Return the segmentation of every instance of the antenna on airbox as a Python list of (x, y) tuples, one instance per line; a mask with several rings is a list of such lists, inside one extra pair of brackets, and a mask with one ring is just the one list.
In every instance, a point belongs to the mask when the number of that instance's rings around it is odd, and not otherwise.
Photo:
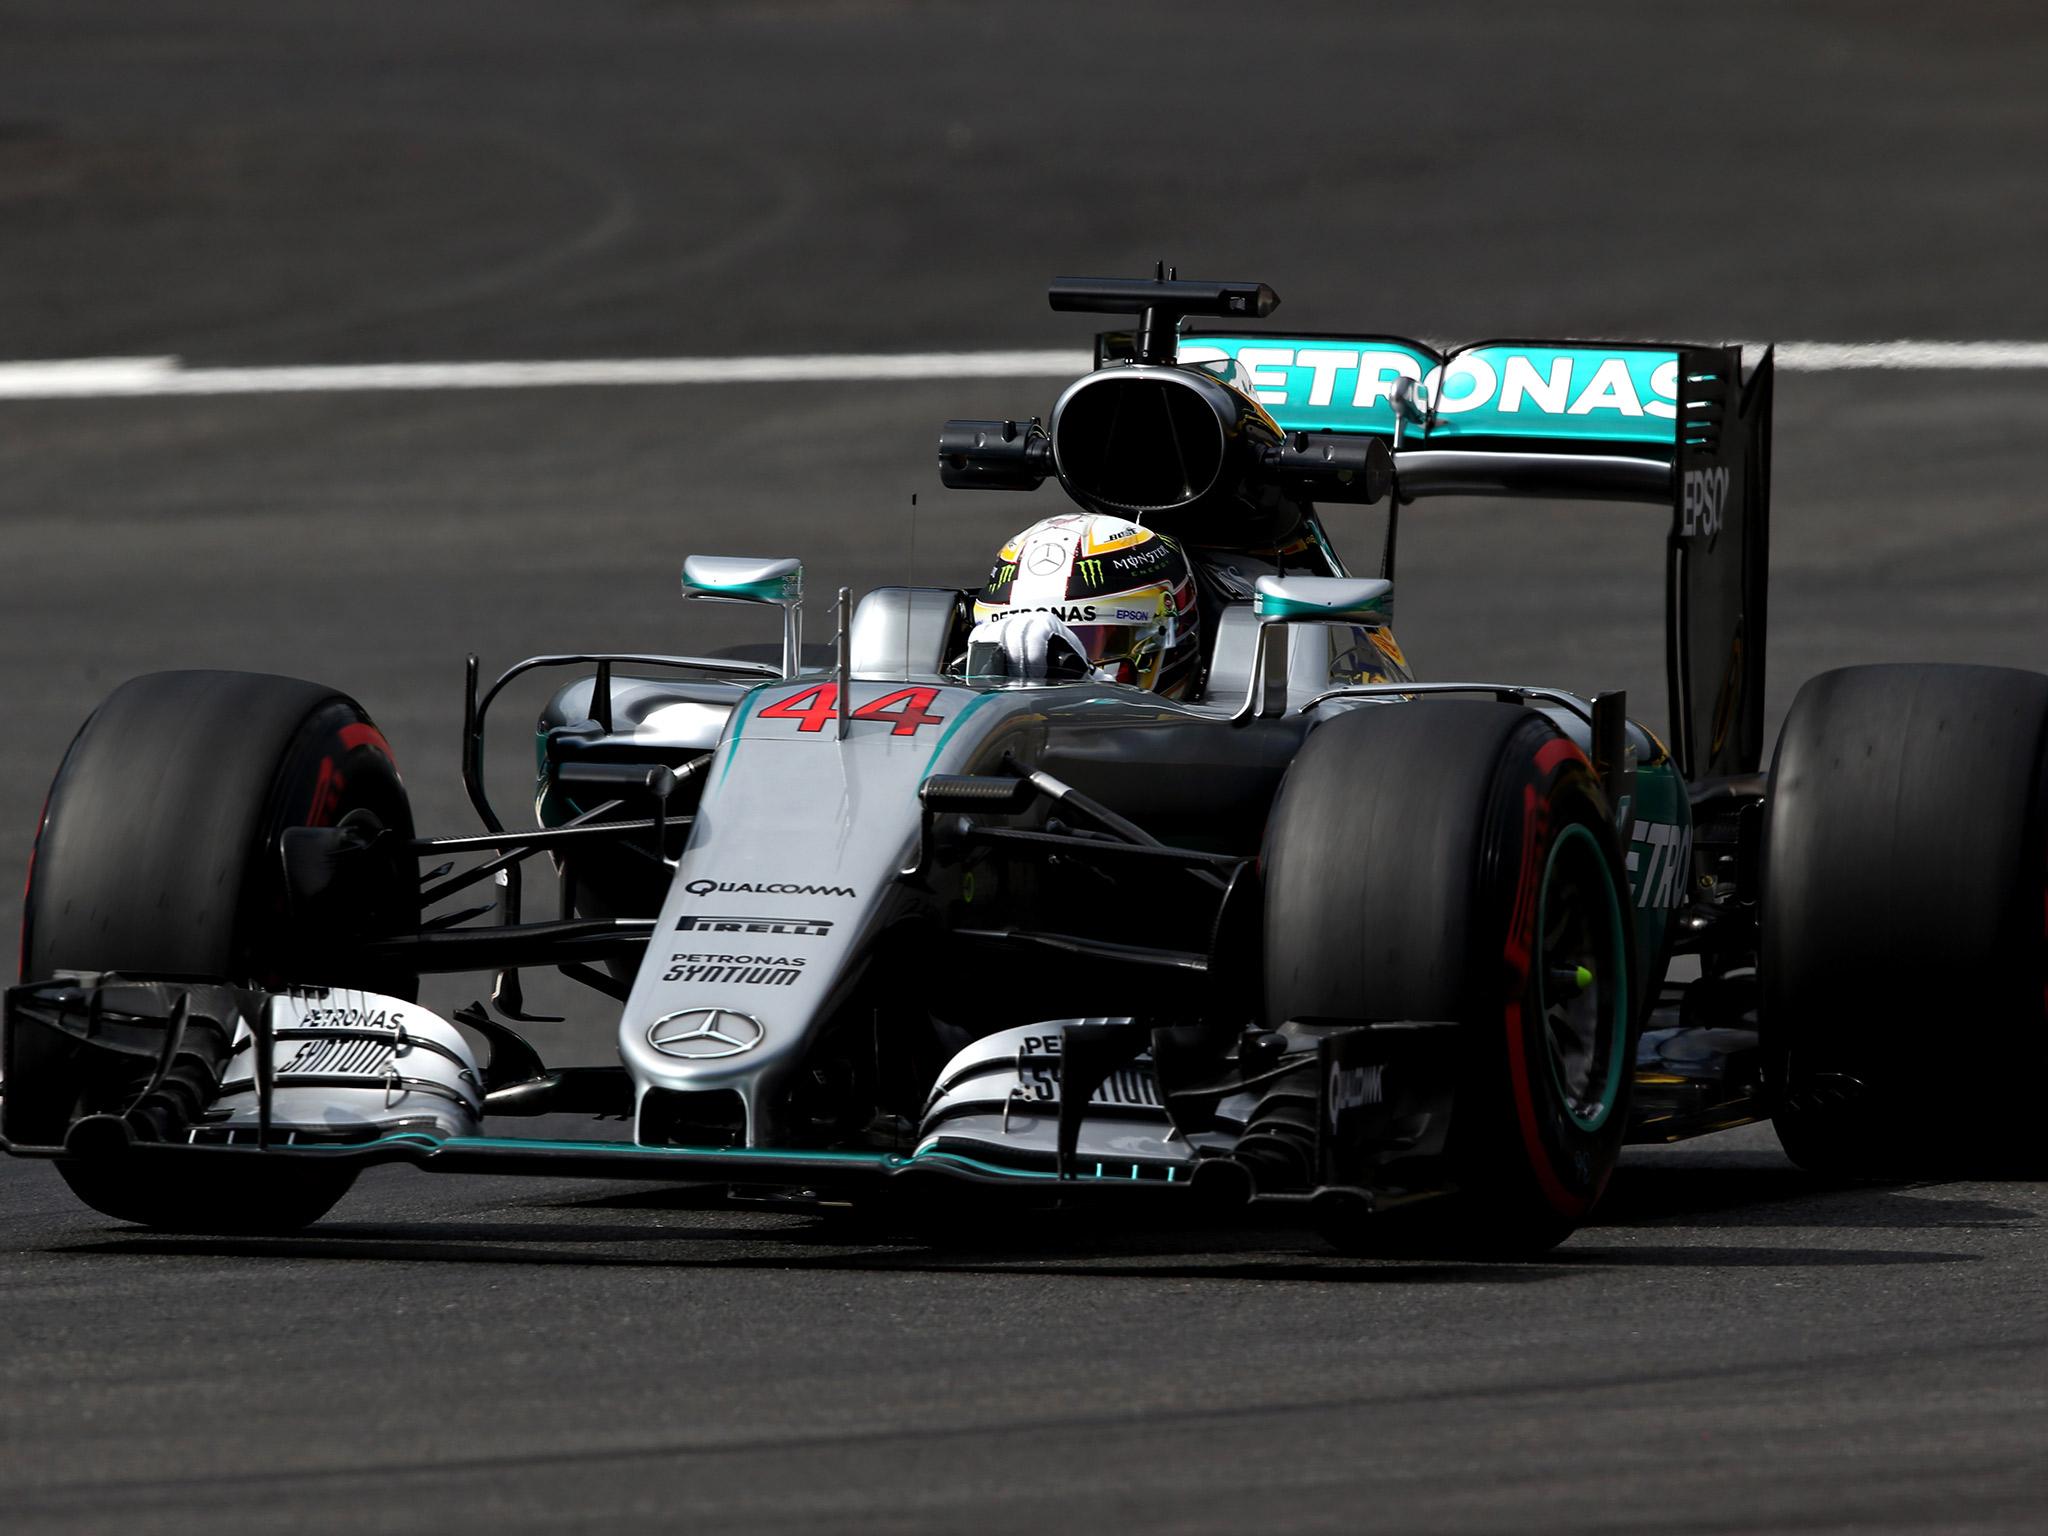
[(915, 548), (918, 496), (913, 490), (910, 497), (910, 515), (909, 548), (906, 577), (906, 595), (904, 609), (904, 676), (907, 681), (910, 674), (912, 645), (911, 627), (911, 592), (915, 585)]

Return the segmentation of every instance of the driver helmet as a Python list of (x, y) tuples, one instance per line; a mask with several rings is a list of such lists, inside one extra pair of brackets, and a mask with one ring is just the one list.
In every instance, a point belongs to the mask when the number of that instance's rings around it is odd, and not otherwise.
[(1034, 524), (1005, 543), (973, 608), (977, 624), (1015, 614), (1046, 613), (1069, 629), (1099, 678), (1137, 685), (1176, 699), (1191, 691), (1199, 661), (1199, 623), (1195, 583), (1189, 562), (1175, 541), (1123, 518), (1080, 512), (1053, 517)]

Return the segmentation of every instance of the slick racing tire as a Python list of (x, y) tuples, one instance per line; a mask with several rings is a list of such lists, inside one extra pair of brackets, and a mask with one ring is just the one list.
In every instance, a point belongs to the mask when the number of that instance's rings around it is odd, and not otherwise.
[[(31, 855), (23, 931), (22, 980), (44, 979), (61, 970), (209, 978), (253, 985), (319, 982), (412, 997), (418, 976), (322, 963), (291, 930), (279, 837), (290, 827), (334, 825), (353, 814), (410, 841), (413, 818), (389, 746), (359, 704), (329, 688), (280, 676), (185, 670), (140, 676), (117, 689), (80, 729), (55, 776)], [(318, 1218), (345, 1193), (354, 1176), (348, 1170), (250, 1166), (245, 1159), (125, 1158), (60, 1160), (60, 1172), (84, 1202), (117, 1219), (178, 1230), (251, 1231), (296, 1229)], [(410, 857), (392, 861), (366, 903), (384, 923), (418, 923), (417, 868)], [(122, 1106), (87, 1104), (80, 1114)]]
[(1495, 703), (1434, 701), (1357, 708), (1314, 730), (1289, 770), (1267, 830), (1264, 852), (1267, 1023), (1438, 1021), (1456, 1026), (1447, 1165), (1454, 1193), (1325, 1229), (1340, 1247), (1508, 1258), (1547, 1250), (1583, 1222), (1614, 1170), (1625, 1130), (1636, 1035), (1630, 905), (1613, 821), (1585, 756), (1549, 721), (1529, 710)]
[(112, 1161), (63, 1159), (56, 1165), (70, 1189), (86, 1205), (108, 1217), (161, 1231), (221, 1235), (277, 1236), (299, 1231), (327, 1214), (354, 1184), (354, 1170), (329, 1167), (279, 1166), (237, 1154), (230, 1166), (220, 1157), (208, 1155), (203, 1169), (180, 1157), (177, 1170), (137, 1167), (134, 1157)]
[(1806, 1169), (1842, 1176), (1900, 1176), (2041, 1166), (2038, 1097), (2048, 1066), (2048, 726), (2048, 676), (2013, 669), (1954, 665), (1883, 665), (1834, 670), (1811, 679), (1795, 698), (1780, 736), (1769, 782), (1760, 897), (1760, 1031), (1779, 1102), (1773, 1118), (1785, 1152)]

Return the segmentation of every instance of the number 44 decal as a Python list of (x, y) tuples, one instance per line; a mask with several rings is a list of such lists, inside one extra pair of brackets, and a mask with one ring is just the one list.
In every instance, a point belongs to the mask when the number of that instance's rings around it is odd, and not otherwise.
[[(912, 687), (891, 692), (852, 709), (850, 718), (857, 720), (878, 720), (891, 722), (893, 736), (913, 735), (924, 726), (940, 723), (946, 718), (929, 712), (938, 699), (939, 690), (931, 687)], [(836, 715), (839, 688), (835, 682), (811, 686), (760, 710), (757, 719), (798, 719), (801, 733), (821, 732)]]

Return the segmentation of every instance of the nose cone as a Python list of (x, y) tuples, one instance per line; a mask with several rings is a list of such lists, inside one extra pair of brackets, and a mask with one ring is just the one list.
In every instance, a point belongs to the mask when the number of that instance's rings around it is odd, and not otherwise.
[(845, 1006), (880, 929), (924, 897), (899, 878), (914, 852), (922, 815), (917, 790), (955, 727), (989, 695), (961, 689), (851, 678), (846, 737), (838, 735), (837, 679), (815, 675), (758, 689), (736, 713), (707, 769), (704, 797), (620, 1023), (620, 1052), (642, 1098), (649, 1087), (684, 1093), (731, 1091), (745, 1104), (748, 1145), (778, 1145), (780, 1105), (817, 1038)]

